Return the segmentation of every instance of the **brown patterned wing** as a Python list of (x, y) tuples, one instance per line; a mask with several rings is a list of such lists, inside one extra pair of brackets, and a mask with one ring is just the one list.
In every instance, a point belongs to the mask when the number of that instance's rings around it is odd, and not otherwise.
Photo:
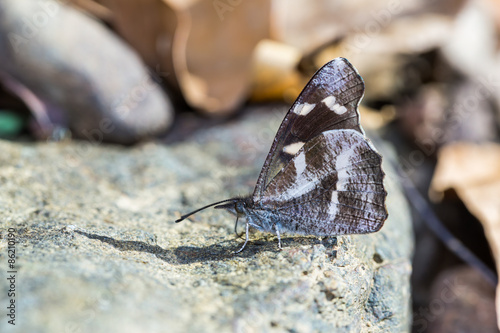
[(254, 203), (260, 201), (267, 186), (278, 173), (293, 157), (304, 144), (325, 131), (336, 129), (351, 129), (363, 133), (359, 123), (358, 105), (364, 93), (364, 83), (361, 77), (349, 61), (343, 58), (336, 58), (318, 70), (303, 90), (286, 115), (277, 133), (270, 151), (259, 176), (253, 196)]
[(354, 130), (332, 130), (323, 133), (307, 142), (284, 168), (274, 177), (265, 190), (257, 209), (271, 210), (278, 213), (279, 227), (283, 230), (294, 233), (324, 235), (336, 235), (374, 232), (380, 229), (387, 217), (387, 211), (385, 205), (386, 193), (383, 183), (384, 173), (381, 168), (381, 157), (364, 135)]

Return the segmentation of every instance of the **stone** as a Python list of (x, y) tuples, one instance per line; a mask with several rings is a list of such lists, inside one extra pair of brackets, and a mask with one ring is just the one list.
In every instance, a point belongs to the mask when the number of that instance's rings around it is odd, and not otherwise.
[[(0, 290), (6, 290), (8, 281), (4, 278), (7, 252), (6, 229), (15, 228), (18, 280), (16, 331), (68, 332), (166, 332), (394, 332), (409, 331), (411, 323), (410, 290), (411, 259), (413, 243), (410, 213), (394, 172), (385, 157), (389, 217), (382, 229), (374, 234), (320, 238), (312, 236), (282, 235), (283, 251), (278, 251), (276, 235), (251, 232), (251, 240), (243, 252), (234, 254), (244, 241), (235, 237), (233, 229), (235, 218), (227, 212), (210, 208), (178, 224), (172, 222), (182, 214), (206, 204), (238, 195), (250, 195), (284, 111), (253, 110), (233, 121), (200, 129), (186, 140), (166, 144), (152, 142), (128, 148), (87, 142), (65, 142), (17, 143), (0, 141), (0, 218), (3, 239), (0, 243)], [(15, 332), (3, 317), (0, 323), (0, 332)], [(6, 307), (4, 291), (1, 308)]]
[[(36, 133), (42, 138), (55, 136), (58, 128), (70, 128), (72, 136), (99, 143), (104, 141), (128, 144), (162, 133), (167, 130), (173, 120), (173, 108), (170, 100), (150, 75), (149, 71), (136, 53), (102, 24), (62, 2), (51, 0), (9, 0), (0, 2), (0, 81), (29, 107), (40, 128)], [(162, 76), (168, 73), (155, 73)], [(158, 66), (157, 71), (163, 71)]]

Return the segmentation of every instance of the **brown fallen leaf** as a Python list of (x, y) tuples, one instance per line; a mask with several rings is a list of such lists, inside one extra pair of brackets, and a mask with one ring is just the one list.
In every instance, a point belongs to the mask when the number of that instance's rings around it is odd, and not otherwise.
[(396, 118), (396, 112), (395, 107), (391, 105), (387, 105), (383, 106), (380, 110), (376, 110), (366, 106), (360, 105), (359, 109), (360, 113), (360, 121), (363, 127), (364, 128), (372, 130), (378, 130), (382, 128), (391, 122)]
[(455, 27), (442, 48), (442, 53), (445, 58), (456, 70), (469, 79), (476, 82), (480, 88), (476, 92), (476, 99), (493, 99), (496, 105), (496, 115), (498, 124), (500, 117), (500, 97), (498, 90), (500, 79), (499, 35), (500, 19), (500, 6), (497, 1), (491, 0), (485, 0), (483, 1), (471, 1), (464, 7), (455, 20)]
[(112, 14), (109, 9), (97, 2), (92, 0), (68, 0), (67, 3), (72, 5), (104, 21), (108, 21), (112, 20)]
[[(500, 271), (500, 145), (495, 143), (477, 145), (465, 143), (457, 143), (443, 147), (438, 154), (438, 163), (431, 184), (431, 197), (441, 194), (448, 189), (454, 189), (471, 213), (475, 215), (481, 222), (496, 261), (497, 271)], [(497, 295), (496, 299), (497, 317), (500, 318), (500, 289), (497, 285)]]
[(259, 102), (269, 100), (284, 100), (289, 103), (293, 102), (307, 82), (307, 78), (303, 77), (298, 70), (298, 65), (302, 57), (302, 53), (297, 48), (278, 42), (266, 39), (258, 44), (255, 51), (253, 71), (251, 100)]
[(451, 25), (447, 22), (450, 16), (454, 16), (464, 2), (463, 0), (425, 1), (406, 1), (402, 2), (390, 0), (344, 0), (334, 1), (322, 0), (313, 2), (305, 0), (273, 0), (273, 20), (271, 38), (296, 47), (307, 53), (312, 52), (333, 41), (347, 37), (348, 46), (352, 53), (369, 54), (375, 49), (380, 50), (384, 53), (389, 53), (396, 48), (414, 51), (424, 49), (441, 42)]
[(189, 6), (183, 8), (175, 7), (175, 2), (185, 3), (180, 1), (164, 0), (181, 13), (173, 48), (173, 57), (175, 72), (184, 96), (190, 105), (211, 114), (226, 114), (232, 112), (246, 99), (250, 84), (253, 51), (259, 41), (268, 36), (269, 26), (270, 4), (268, 0), (233, 2), (199, 0), (190, 2)]
[(132, 0), (124, 2), (119, 0), (102, 0), (103, 4), (110, 8), (114, 15), (113, 23), (119, 33), (137, 50), (150, 66), (166, 76), (169, 83), (178, 88), (189, 105), (209, 114), (225, 114), (233, 112), (247, 97), (251, 81), (252, 57), (254, 49), (259, 41), (268, 36), (270, 17), (270, 0), (243, 1), (195, 0), (188, 1), (170, 0)]

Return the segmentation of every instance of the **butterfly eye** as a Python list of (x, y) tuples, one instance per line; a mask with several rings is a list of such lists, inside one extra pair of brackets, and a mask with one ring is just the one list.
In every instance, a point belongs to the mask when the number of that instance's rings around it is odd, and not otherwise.
[(243, 201), (239, 201), (235, 203), (235, 209), (237, 213), (242, 214), (246, 211), (246, 203)]

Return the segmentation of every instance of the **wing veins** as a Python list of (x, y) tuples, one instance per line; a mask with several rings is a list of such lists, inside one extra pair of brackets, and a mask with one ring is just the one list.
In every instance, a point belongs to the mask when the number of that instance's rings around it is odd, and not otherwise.
[[(346, 212), (345, 216), (347, 216), (351, 217), (355, 219), (361, 219), (369, 221), (379, 221), (378, 219), (374, 218), (369, 218), (357, 216), (352, 214), (347, 214)], [(383, 218), (387, 217), (386, 216), (386, 214), (382, 215), (371, 213), (372, 214), (375, 216)], [(290, 213), (279, 213), (282, 215), (293, 217), (294, 215)], [(314, 220), (310, 218), (308, 218), (306, 219), (312, 220)], [(304, 218), (303, 216), (302, 219)]]
[[(348, 205), (343, 203), (337, 202), (332, 202), (327, 200), (323, 200), (318, 198), (314, 198), (316, 199), (306, 201), (298, 202), (300, 203), (295, 203), (292, 205), (282, 208), (276, 209), (279, 211), (286, 208), (290, 208), (295, 206), (299, 204), (308, 203), (312, 203), (310, 202), (317, 201), (322, 203), (326, 203), (325, 202), (334, 204), (338, 206), (342, 206), (361, 211), (365, 211), (365, 209)], [(368, 201), (357, 200), (360, 201), (365, 202), (381, 207), (385, 208), (385, 205), (383, 205), (379, 204)], [(384, 216), (387, 214), (382, 215), (375, 213), (371, 213), (374, 214), (378, 216)]]

